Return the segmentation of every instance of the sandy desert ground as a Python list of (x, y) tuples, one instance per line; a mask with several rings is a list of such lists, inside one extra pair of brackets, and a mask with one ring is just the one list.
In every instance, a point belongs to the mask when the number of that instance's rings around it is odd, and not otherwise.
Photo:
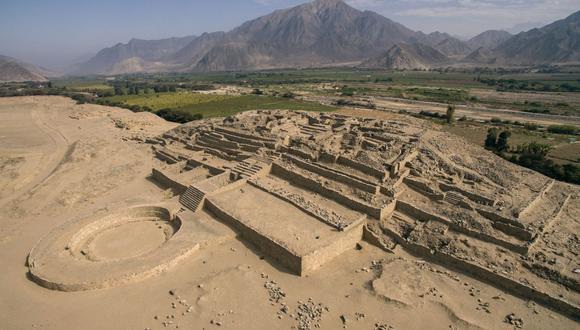
[[(41, 238), (62, 224), (115, 213), (133, 206), (156, 204), (175, 205), (175, 195), (149, 179), (152, 167), (158, 164), (150, 145), (143, 142), (177, 126), (148, 113), (133, 113), (127, 110), (93, 105), (76, 105), (69, 99), (57, 97), (0, 98), (0, 274), (0, 329), (159, 329), (170, 328), (201, 329), (462, 329), (578, 329), (580, 323), (531, 301), (526, 301), (469, 277), (413, 257), (398, 246), (391, 254), (364, 242), (309, 275), (301, 277), (293, 274), (250, 244), (236, 237), (235, 233), (208, 214), (202, 219), (212, 230), (207, 243), (172, 267), (141, 280), (102, 289), (71, 292), (49, 290), (32, 281), (28, 275), (27, 256)], [(160, 246), (171, 229), (161, 222), (145, 223), (107, 232), (88, 244), (99, 257), (115, 259), (129, 257)], [(505, 322), (510, 313), (512, 322)]]

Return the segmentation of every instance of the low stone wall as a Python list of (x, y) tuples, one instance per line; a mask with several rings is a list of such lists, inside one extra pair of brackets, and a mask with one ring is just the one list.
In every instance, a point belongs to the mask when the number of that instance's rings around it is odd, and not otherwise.
[(192, 159), (188, 159), (187, 164), (187, 165), (192, 167), (194, 168), (200, 166), (201, 166), (209, 170), (210, 174), (215, 176), (225, 172), (225, 170), (220, 168), (215, 167), (205, 163)]
[(218, 150), (232, 156), (236, 156), (240, 154), (242, 150), (236, 149), (235, 149), (225, 146), (220, 143), (215, 142), (215, 140), (205, 139), (206, 140), (199, 139), (195, 142), (200, 146), (208, 148), (208, 147), (213, 149)]
[(362, 240), (363, 230), (363, 223), (359, 223), (355, 226), (350, 228), (346, 231), (341, 233), (340, 237), (334, 240), (329, 244), (314, 251), (306, 255), (301, 258), (301, 270), (300, 275), (302, 276), (306, 275), (319, 268), (324, 264), (348, 250), (355, 248), (356, 244)]
[(265, 146), (264, 142), (255, 141), (255, 140), (242, 137), (223, 132), (220, 133), (226, 138), (231, 141), (237, 142), (241, 144), (251, 145), (260, 148), (258, 147), (263, 147)]
[(275, 143), (275, 140), (258, 136), (253, 135), (233, 129), (226, 128), (224, 127), (217, 126), (213, 129), (217, 132), (236, 136), (250, 140), (265, 142)]
[(294, 148), (289, 147), (281, 146), (280, 151), (286, 154), (289, 154), (300, 157), (304, 159), (308, 159), (314, 161), (318, 158), (318, 155)]
[(302, 273), (302, 265), (301, 258), (297, 255), (293, 253), (281, 244), (265, 236), (255, 229), (245, 224), (238, 220), (232, 215), (215, 204), (210, 198), (206, 198), (205, 208), (228, 225), (236, 230), (239, 234), (239, 235), (248, 240), (261, 250), (263, 252), (267, 254), (295, 273), (301, 275)]
[(379, 187), (374, 185), (369, 184), (340, 173), (314, 164), (309, 163), (288, 155), (283, 155), (282, 158), (288, 160), (294, 164), (304, 169), (322, 176), (335, 181), (341, 182), (366, 192), (373, 194), (377, 194)]
[(454, 191), (459, 193), (465, 196), (469, 199), (477, 203), (486, 205), (491, 206), (495, 205), (496, 201), (494, 198), (490, 197), (484, 196), (480, 194), (466, 190), (456, 186), (447, 184), (439, 181), (439, 186), (441, 190), (445, 192), (450, 191)]
[(281, 191), (274, 190), (256, 180), (248, 180), (247, 183), (257, 188), (275, 196), (288, 203), (293, 205), (305, 213), (340, 231), (345, 231), (351, 226), (360, 224), (366, 217), (363, 214), (360, 218), (353, 221), (345, 218), (337, 214), (333, 217), (331, 216), (333, 212), (320, 207), (314, 203), (307, 201), (303, 198), (300, 200), (291, 194), (285, 193)]
[(415, 149), (408, 149), (406, 150), (405, 150), (393, 161), (392, 166), (390, 170), (391, 176), (395, 176), (402, 172), (403, 171), (407, 163), (408, 163), (415, 159), (418, 155), (418, 151)]
[(483, 216), (495, 222), (503, 222), (512, 226), (518, 227), (520, 228), (524, 228), (524, 225), (515, 219), (514, 218), (510, 218), (493, 211), (494, 210), (492, 210), (479, 207), (475, 210)]
[(441, 200), (444, 198), (444, 194), (438, 190), (433, 189), (430, 184), (430, 183), (410, 177), (405, 177), (402, 181), (410, 187), (416, 190), (422, 194), (427, 196), (436, 200)]
[(152, 171), (151, 178), (163, 186), (172, 189), (176, 194), (180, 195), (184, 193), (187, 189), (187, 185), (181, 183), (165, 174), (161, 171), (157, 169), (153, 168)]
[(239, 149), (239, 145), (237, 142), (233, 142), (225, 140), (215, 138), (210, 136), (204, 135), (203, 135), (198, 138), (198, 141), (202, 141), (211, 144), (225, 148), (232, 149)]
[(342, 156), (338, 156), (337, 163), (350, 167), (371, 176), (375, 177), (380, 180), (384, 181), (388, 174), (384, 171), (379, 170), (362, 163), (356, 161)]
[(468, 228), (459, 226), (454, 223), (450, 220), (430, 213), (415, 207), (408, 203), (398, 200), (396, 204), (396, 210), (397, 210), (411, 217), (424, 222), (431, 221), (436, 221), (447, 225), (450, 229), (463, 234), (474, 237), (483, 241), (497, 245), (521, 254), (526, 254), (528, 250), (528, 246), (513, 244), (513, 243), (501, 240), (487, 234), (472, 230)]
[(350, 208), (364, 213), (377, 219), (382, 219), (391, 213), (390, 208), (394, 209), (395, 204), (394, 201), (383, 209), (377, 208), (362, 202), (357, 201), (345, 196), (339, 192), (329, 188), (325, 187), (320, 183), (297, 173), (284, 168), (276, 163), (272, 163), (272, 174), (303, 187), (320, 194)]
[(335, 163), (337, 160), (338, 156), (333, 155), (325, 152), (321, 152), (319, 155), (319, 161), (330, 163)]
[(530, 212), (545, 195), (554, 185), (556, 181), (552, 179), (545, 185), (537, 196), (524, 208), (518, 212), (517, 217), (520, 218), (524, 217), (526, 214)]
[(531, 299), (551, 309), (564, 314), (575, 320), (580, 320), (580, 308), (571, 303), (553, 296), (515, 280), (501, 275), (479, 265), (457, 258), (452, 255), (437, 251), (434, 254), (428, 247), (407, 241), (397, 233), (384, 226), (383, 230), (405, 249), (416, 256), (423, 258), (431, 262), (437, 263), (447, 268), (450, 267), (474, 277), (500, 289), (527, 300)]
[(169, 151), (161, 149), (155, 149), (155, 156), (159, 159), (170, 164), (174, 164), (180, 161), (177, 155), (172, 155)]
[(221, 192), (224, 188), (229, 186), (234, 183), (230, 179), (230, 172), (226, 171), (221, 174), (212, 177), (202, 181), (198, 182), (193, 185), (198, 189), (203, 192), (207, 195), (214, 195), (217, 193)]

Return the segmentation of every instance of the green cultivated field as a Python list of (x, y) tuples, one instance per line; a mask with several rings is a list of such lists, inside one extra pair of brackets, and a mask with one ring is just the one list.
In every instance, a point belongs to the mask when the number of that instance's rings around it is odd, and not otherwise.
[(149, 94), (131, 95), (117, 96), (106, 98), (109, 100), (117, 102), (121, 102), (126, 104), (133, 105), (146, 106), (154, 110), (158, 110), (166, 108), (170, 108), (174, 109), (189, 106), (193, 106), (210, 102), (222, 101), (228, 99), (233, 98), (233, 96), (223, 95), (212, 95), (188, 92), (176, 92), (174, 93), (163, 93), (157, 94), (153, 93)]
[[(512, 132), (509, 142), (510, 146), (514, 147), (518, 145), (533, 142), (550, 145), (553, 149), (549, 152), (548, 157), (558, 164), (564, 164), (571, 163), (580, 165), (580, 143), (575, 142), (578, 137), (575, 136), (536, 131), (530, 131), (523, 128), (512, 128), (508, 129)], [(487, 130), (490, 126), (488, 125), (472, 123), (466, 124), (459, 122), (452, 126), (446, 125), (442, 126), (450, 132), (463, 137), (469, 141), (480, 146), (484, 146), (485, 139), (487, 134)], [(498, 129), (501, 130), (509, 128), (499, 126)]]
[(231, 115), (243, 111), (259, 109), (279, 109), (292, 110), (315, 111), (335, 111), (334, 107), (327, 106), (316, 103), (297, 100), (273, 97), (269, 96), (245, 95), (234, 97), (221, 100), (184, 106), (176, 109), (196, 114), (201, 114), (205, 117), (219, 117)]
[(275, 97), (269, 96), (247, 95), (238, 96), (220, 95), (213, 95), (185, 92), (178, 92), (174, 93), (148, 94), (135, 95), (117, 96), (106, 98), (111, 101), (120, 102), (130, 105), (148, 106), (155, 111), (168, 108), (180, 112), (184, 112), (192, 114), (201, 114), (204, 118), (228, 116), (243, 111), (259, 109), (279, 109), (313, 111), (332, 111), (336, 108), (311, 102), (307, 102), (293, 99)]

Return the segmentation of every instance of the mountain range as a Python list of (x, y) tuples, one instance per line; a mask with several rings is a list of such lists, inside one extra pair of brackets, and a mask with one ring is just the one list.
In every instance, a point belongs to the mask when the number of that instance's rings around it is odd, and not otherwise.
[(31, 64), (20, 61), (11, 57), (0, 55), (0, 82), (12, 82), (35, 81), (46, 81), (45, 76), (51, 75), (48, 71), (37, 67)]
[(428, 34), (412, 30), (372, 11), (360, 11), (339, 0), (316, 0), (292, 8), (280, 10), (244, 23), (231, 31), (204, 33), (200, 35), (156, 40), (142, 40), (134, 39), (125, 44), (120, 43), (100, 51), (89, 60), (75, 67), (69, 74), (99, 74), (108, 75), (147, 72), (178, 72), (227, 71), (336, 66), (355, 66), (389, 68), (424, 69), (440, 66), (527, 65), (573, 62), (580, 62), (580, 11), (566, 18), (541, 28), (513, 35), (505, 31), (494, 30), (486, 31), (465, 42), (446, 33), (436, 32)]

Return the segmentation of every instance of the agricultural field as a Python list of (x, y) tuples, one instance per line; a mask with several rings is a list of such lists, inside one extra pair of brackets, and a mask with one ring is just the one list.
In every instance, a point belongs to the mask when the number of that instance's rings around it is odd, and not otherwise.
[(154, 111), (164, 109), (196, 115), (200, 114), (203, 118), (227, 116), (244, 111), (258, 109), (279, 109), (313, 111), (332, 111), (336, 108), (311, 102), (279, 97), (254, 95), (225, 95), (205, 94), (189, 92), (177, 92), (173, 93), (146, 94), (117, 96), (106, 98), (106, 99), (114, 102), (120, 102), (129, 105), (145, 106), (150, 108)]
[(57, 79), (53, 80), (53, 86), (56, 88), (65, 88), (70, 91), (81, 92), (109, 91), (113, 92), (113, 87), (107, 83), (104, 79), (100, 78), (86, 77), (80, 77), (76, 78), (67, 78)]
[(336, 110), (336, 108), (316, 103), (285, 98), (268, 96), (248, 95), (241, 95), (243, 96), (232, 97), (205, 103), (192, 104), (177, 108), (177, 110), (203, 115), (204, 118), (209, 117), (215, 117), (228, 116), (240, 112), (249, 110), (260, 109), (266, 110), (271, 109), (299, 110), (308, 111), (319, 111), (323, 112)]
[(221, 101), (234, 97), (233, 96), (223, 95), (205, 94), (183, 91), (185, 92), (156, 93), (133, 95), (114, 96), (106, 99), (116, 102), (121, 102), (130, 105), (146, 106), (154, 110), (158, 110), (166, 108), (179, 108), (212, 102)]
[(561, 165), (568, 164), (580, 165), (580, 140), (578, 136), (559, 134), (555, 134), (543, 131), (531, 131), (524, 128), (511, 127), (507, 125), (499, 125), (501, 126), (480, 123), (466, 122), (458, 122), (453, 125), (443, 125), (444, 129), (452, 133), (462, 137), (475, 144), (483, 146), (487, 135), (487, 130), (491, 127), (496, 127), (500, 130), (508, 130), (512, 133), (509, 139), (509, 144), (512, 149), (520, 145), (535, 142), (542, 144), (550, 145), (552, 148), (546, 158), (553, 160), (556, 163)]

